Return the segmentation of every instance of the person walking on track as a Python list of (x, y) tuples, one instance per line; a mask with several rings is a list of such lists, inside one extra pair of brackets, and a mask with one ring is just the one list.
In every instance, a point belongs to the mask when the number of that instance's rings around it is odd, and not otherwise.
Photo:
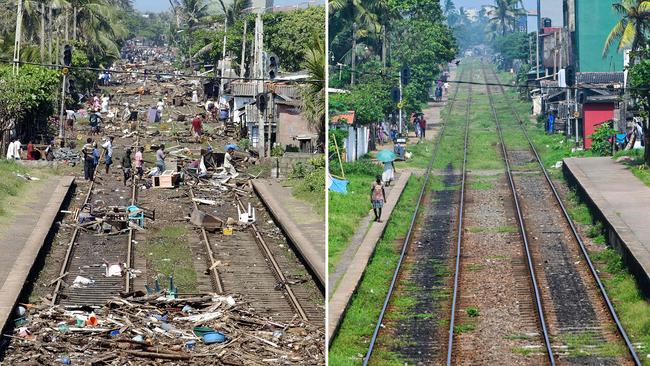
[(375, 214), (375, 221), (381, 223), (381, 215), (383, 206), (386, 201), (386, 198), (384, 186), (382, 183), (382, 176), (377, 176), (375, 181), (371, 189), (370, 194), (371, 202), (374, 214)]
[(132, 171), (131, 152), (132, 152), (130, 148), (128, 148), (125, 152), (121, 162), (123, 173), (123, 180), (124, 186), (126, 186), (126, 182), (132, 177)]
[(101, 146), (106, 150), (105, 155), (105, 170), (107, 175), (108, 175), (110, 166), (112, 165), (113, 145), (114, 137), (112, 136), (108, 138), (108, 140)]

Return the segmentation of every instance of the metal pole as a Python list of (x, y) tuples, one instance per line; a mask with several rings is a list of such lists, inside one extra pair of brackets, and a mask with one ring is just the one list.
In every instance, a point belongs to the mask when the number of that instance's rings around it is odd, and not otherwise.
[(576, 82), (576, 87), (574, 91), (574, 98), (575, 104), (574, 102), (574, 107), (575, 115), (574, 113), (575, 127), (575, 139), (576, 147), (578, 146), (579, 142), (578, 128), (579, 118), (577, 117), (578, 113), (578, 91), (577, 84)]
[(59, 136), (58, 136), (61, 140), (62, 141), (62, 145), (65, 146), (64, 122), (65, 106), (65, 102), (66, 92), (65, 88), (67, 79), (67, 75), (65, 74), (64, 73), (62, 80), (61, 98), (59, 126)]
[[(267, 155), (271, 158), (272, 138), (272, 134), (273, 124), (275, 120), (275, 109), (274, 96), (273, 92), (269, 92), (269, 96), (271, 116), (268, 126), (269, 131), (268, 134)], [(268, 113), (265, 112), (265, 115), (268, 120)]]
[(539, 46), (540, 40), (540, 35), (539, 30), (536, 35), (536, 78), (539, 79), (540, 77), (540, 53)]
[(399, 94), (400, 92), (398, 109), (399, 111), (399, 132), (401, 135), (402, 131), (402, 107), (401, 109), (402, 101), (402, 74), (400, 69), (399, 76)]
[(540, 59), (542, 59), (542, 64), (543, 62), (543, 58), (540, 52), (542, 52), (541, 39), (540, 35), (541, 35), (542, 22), (541, 13), (541, 0), (537, 0), (537, 43), (537, 77), (539, 80), (540, 74), (539, 70), (540, 66)]
[(356, 62), (356, 39), (357, 25), (355, 21), (352, 26), (353, 32), (352, 43), (352, 47), (351, 72), (351, 85), (355, 85), (355, 74), (356, 68), (355, 70)]

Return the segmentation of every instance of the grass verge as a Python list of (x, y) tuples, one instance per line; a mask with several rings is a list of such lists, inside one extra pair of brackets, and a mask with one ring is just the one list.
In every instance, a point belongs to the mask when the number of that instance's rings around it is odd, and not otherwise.
[[(373, 331), (390, 283), (385, 280), (391, 278), (397, 263), (402, 240), (408, 229), (413, 212), (424, 178), (411, 176), (400, 201), (395, 208), (387, 225), (384, 235), (378, 244), (373, 257), (367, 267), (358, 289), (354, 296), (342, 322), (340, 329), (330, 348), (329, 355), (329, 362), (333, 365), (359, 365), (367, 350), (368, 343)], [(394, 355), (378, 354), (383, 359), (395, 361)], [(330, 220), (330, 232), (333, 225)], [(330, 249), (332, 244), (330, 236)]]
[(23, 174), (27, 173), (27, 169), (13, 161), (2, 159), (0, 162), (0, 175), (3, 179), (0, 179), (0, 217), (4, 217), (8, 215), (6, 204), (9, 197), (14, 197), (18, 196), (25, 186), (26, 181), (16, 175), (18, 173)]
[(168, 287), (168, 279), (170, 275), (174, 275), (174, 283), (180, 292), (197, 292), (197, 274), (193, 264), (193, 258), (186, 242), (187, 228), (182, 225), (173, 225), (162, 228), (151, 229), (151, 240), (146, 241), (137, 247), (147, 259), (149, 268), (152, 272), (156, 272), (162, 287)]

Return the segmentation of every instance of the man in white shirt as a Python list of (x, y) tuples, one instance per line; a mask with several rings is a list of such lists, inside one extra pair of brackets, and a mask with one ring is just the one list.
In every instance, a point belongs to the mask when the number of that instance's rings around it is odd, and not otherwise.
[(164, 103), (162, 99), (158, 99), (160, 100), (157, 102), (157, 118), (159, 122), (162, 120), (162, 115), (165, 103), (164, 105)]
[(108, 176), (110, 166), (112, 163), (113, 147), (112, 142), (113, 144), (114, 137), (112, 136), (108, 138), (108, 139), (102, 146), (105, 150), (106, 148), (105, 159), (105, 167), (106, 173)]
[(233, 153), (235, 149), (231, 147), (228, 147), (224, 157), (224, 161), (223, 166), (226, 170), (228, 174), (232, 176), (233, 178), (238, 176), (238, 173), (232, 163), (232, 153)]
[(19, 139), (15, 138), (8, 146), (7, 159), (12, 160), (21, 160), (21, 155), (22, 147)]

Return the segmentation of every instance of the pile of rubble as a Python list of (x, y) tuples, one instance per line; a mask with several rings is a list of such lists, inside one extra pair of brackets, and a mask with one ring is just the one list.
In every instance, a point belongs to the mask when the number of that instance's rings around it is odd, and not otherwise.
[(68, 148), (58, 148), (53, 151), (55, 161), (66, 161), (73, 164), (79, 163), (80, 159), (81, 159), (79, 151)]
[(18, 308), (15, 331), (7, 350), (4, 362), (11, 365), (39, 365), (50, 364), (89, 365), (131, 365), (135, 364), (158, 365), (233, 365), (292, 364), (325, 365), (323, 326), (294, 321), (284, 324), (256, 315), (253, 310), (237, 303), (233, 298), (213, 295), (182, 299), (175, 299), (157, 295), (140, 297), (116, 298), (100, 308), (65, 308), (58, 306), (28, 304)]

